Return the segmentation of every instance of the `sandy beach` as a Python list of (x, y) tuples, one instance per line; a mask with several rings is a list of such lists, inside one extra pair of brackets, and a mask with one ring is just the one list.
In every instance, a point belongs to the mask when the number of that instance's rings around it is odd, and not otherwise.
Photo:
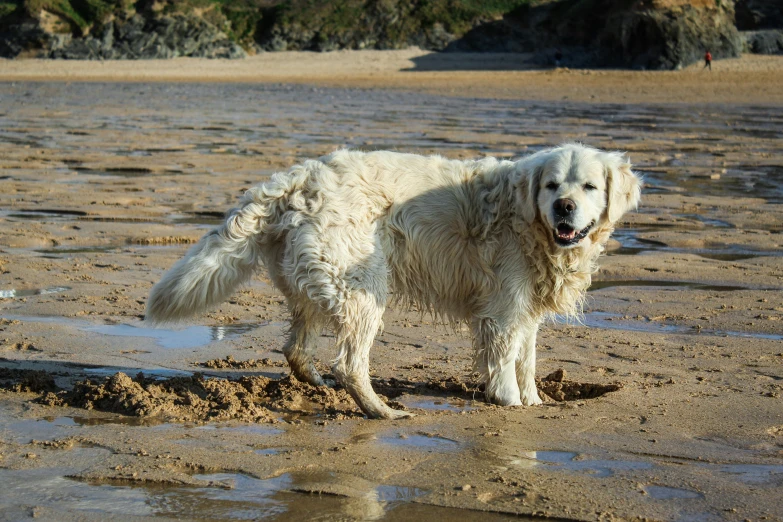
[[(0, 61), (0, 479), (0, 520), (256, 520), (438, 520), (503, 520), (514, 517), (560, 520), (783, 520), (783, 160), (783, 58), (751, 56), (714, 62), (712, 74), (697, 64), (681, 72), (533, 69), (524, 55), (436, 55), (412, 49), (392, 52), (268, 53), (240, 61), (177, 60), (141, 62)], [(594, 278), (582, 322), (548, 322), (539, 333), (537, 374), (543, 407), (503, 408), (486, 404), (471, 365), (471, 341), (466, 328), (452, 328), (410, 309), (389, 309), (370, 357), (373, 386), (390, 401), (417, 414), (412, 420), (366, 420), (344, 390), (306, 386), (290, 378), (281, 351), (289, 318), (282, 295), (261, 275), (221, 306), (185, 325), (152, 330), (142, 321), (147, 294), (160, 275), (221, 218), (247, 188), (296, 163), (344, 147), (444, 155), (451, 158), (516, 157), (574, 139), (601, 148), (626, 151), (645, 182), (642, 205), (621, 222)], [(323, 332), (316, 355), (324, 373), (333, 355), (331, 332)]]
[(338, 51), (326, 53), (298, 52), (262, 53), (243, 60), (214, 60), (191, 58), (168, 60), (122, 61), (0, 60), (0, 81), (214, 82), (303, 84), (347, 88), (377, 88), (425, 92), (438, 95), (536, 100), (564, 100), (601, 103), (682, 103), (783, 104), (780, 86), (783, 81), (783, 61), (777, 56), (746, 55), (741, 58), (714, 61), (712, 72), (703, 69), (702, 64), (694, 64), (682, 71), (651, 71), (543, 69), (533, 63), (532, 56), (524, 54), (464, 53), (437, 53), (412, 48), (398, 51)]

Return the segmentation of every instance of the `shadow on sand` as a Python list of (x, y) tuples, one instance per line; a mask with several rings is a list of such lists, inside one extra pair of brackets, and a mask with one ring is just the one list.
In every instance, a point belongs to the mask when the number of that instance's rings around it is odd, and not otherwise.
[(535, 53), (497, 52), (450, 52), (434, 52), (421, 56), (412, 59), (414, 66), (403, 70), (413, 72), (452, 71), (517, 71), (546, 69), (551, 67), (542, 65), (540, 57)]

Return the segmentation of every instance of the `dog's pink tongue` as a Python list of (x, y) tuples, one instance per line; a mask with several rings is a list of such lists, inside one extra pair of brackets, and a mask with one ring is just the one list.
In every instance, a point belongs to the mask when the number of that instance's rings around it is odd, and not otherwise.
[(570, 240), (574, 238), (576, 234), (576, 230), (566, 225), (559, 225), (557, 229), (557, 233), (559, 238), (566, 240)]

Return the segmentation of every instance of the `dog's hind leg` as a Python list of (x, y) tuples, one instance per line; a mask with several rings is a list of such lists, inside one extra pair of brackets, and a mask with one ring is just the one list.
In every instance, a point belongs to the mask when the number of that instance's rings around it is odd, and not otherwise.
[(536, 351), (536, 341), (538, 324), (524, 329), (519, 349), (519, 353), (516, 362), (516, 377), (520, 391), (520, 398), (523, 405), (527, 406), (540, 405), (542, 401), (539, 396), (535, 381)]
[(410, 413), (392, 409), (383, 402), (372, 389), (369, 373), (369, 353), (376, 335), (382, 324), (382, 315), (385, 309), (385, 294), (382, 298), (364, 290), (353, 290), (342, 308), (344, 317), (339, 318), (336, 328), (339, 352), (333, 364), (333, 371), (339, 383), (344, 386), (360, 407), (369, 418), (393, 419), (414, 416)]
[(316, 340), (321, 330), (322, 323), (313, 314), (309, 314), (303, 311), (294, 312), (288, 338), (282, 350), (295, 377), (299, 380), (315, 386), (325, 385), (324, 380), (314, 365), (313, 356), (316, 346)]
[(519, 387), (516, 376), (516, 361), (519, 351), (519, 344), (521, 340), (521, 332), (519, 328), (502, 327), (496, 320), (488, 318), (475, 318), (472, 323), (474, 338), (474, 366), (481, 375), (485, 383), (485, 396), (487, 401), (504, 406), (516, 406), (521, 405)]
[[(311, 228), (301, 227), (290, 241), (283, 272), (300, 300), (310, 303), (309, 309), (325, 319), (336, 334), (338, 354), (332, 366), (337, 381), (347, 390), (369, 418), (396, 418), (412, 415), (388, 407), (373, 391), (369, 375), (369, 353), (376, 335), (382, 324), (382, 316), (385, 310), (388, 290), (388, 270), (379, 237), (375, 235), (375, 225), (371, 223), (358, 224), (342, 223), (341, 227)], [(292, 357), (306, 352), (305, 348), (298, 347), (295, 340), (288, 350)], [(308, 372), (308, 367), (299, 363), (299, 371)]]

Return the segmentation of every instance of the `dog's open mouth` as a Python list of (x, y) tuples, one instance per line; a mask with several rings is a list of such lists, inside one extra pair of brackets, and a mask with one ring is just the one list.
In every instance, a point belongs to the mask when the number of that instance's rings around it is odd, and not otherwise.
[(588, 226), (583, 229), (578, 231), (571, 226), (565, 223), (558, 224), (554, 232), (554, 238), (556, 243), (561, 246), (568, 246), (577, 244), (586, 237), (596, 222), (591, 222)]

